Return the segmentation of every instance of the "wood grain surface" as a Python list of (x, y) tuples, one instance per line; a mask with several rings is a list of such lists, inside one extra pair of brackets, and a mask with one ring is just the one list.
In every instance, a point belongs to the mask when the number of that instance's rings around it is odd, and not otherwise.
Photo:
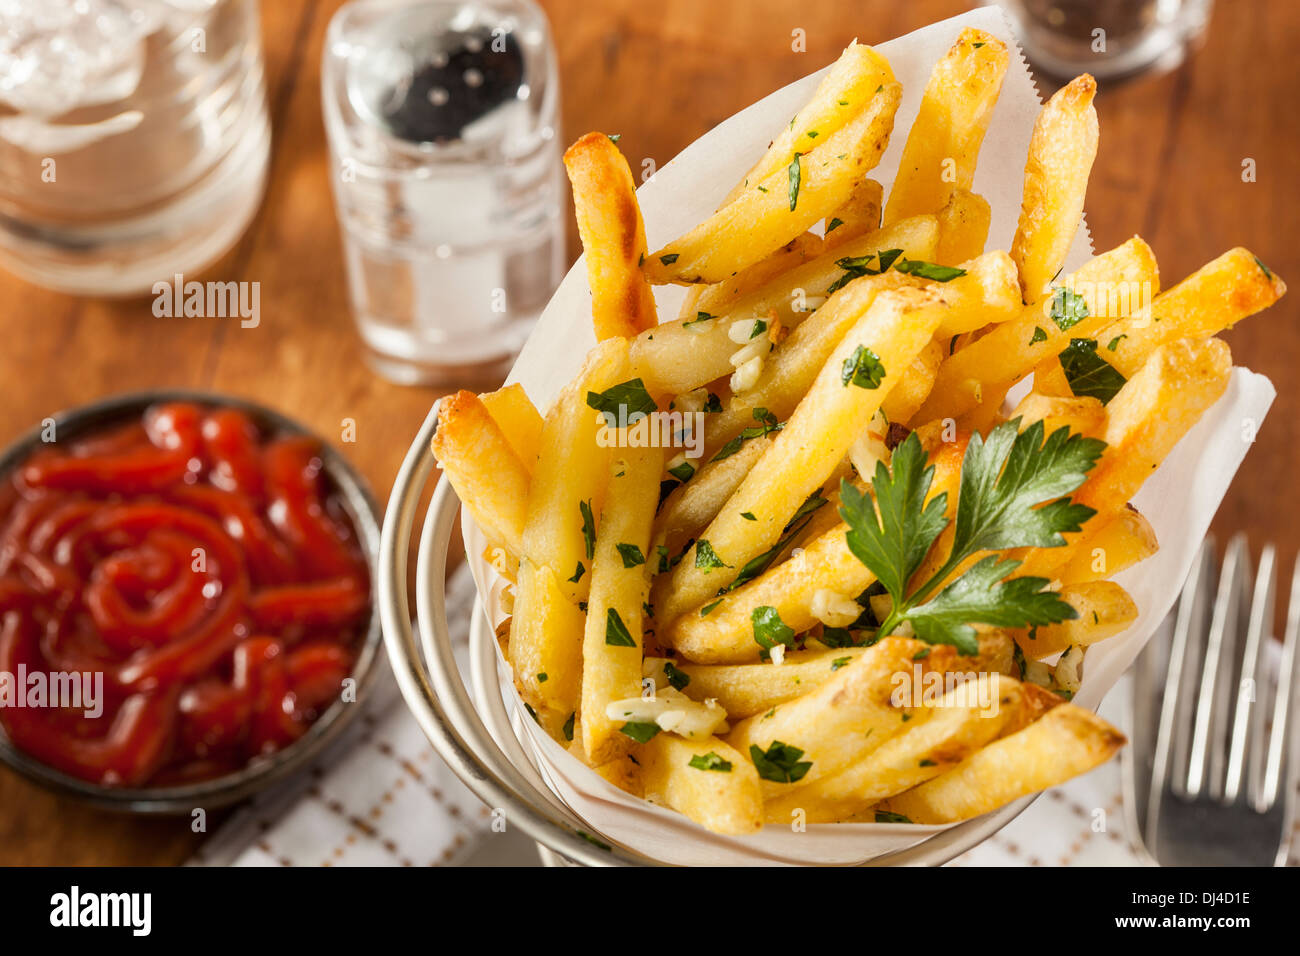
[[(338, 1), (275, 0), (261, 4), (274, 146), (270, 186), (256, 222), (208, 277), (261, 282), (261, 323), (243, 330), (235, 320), (153, 317), (148, 299), (115, 301), (71, 298), (0, 273), (0, 444), (52, 413), (119, 392), (162, 386), (207, 388), (264, 402), (312, 426), (354, 460), (383, 501), (409, 442), (437, 392), (388, 384), (365, 368), (349, 312), (319, 104), (319, 72), (324, 31)], [(1284, 278), (1300, 283), (1294, 184), (1300, 180), (1300, 113), (1293, 108), (1300, 5), (1287, 0), (1220, 0), (1202, 48), (1175, 72), (1100, 89), (1101, 145), (1086, 206), (1096, 246), (1104, 250), (1139, 232), (1154, 246), (1166, 286), (1232, 245), (1247, 245)], [(967, 8), (955, 0), (660, 0), (543, 0), (559, 49), (565, 141), (589, 129), (617, 132), (635, 170), (645, 157), (661, 165), (717, 122), (769, 92), (830, 62), (850, 39), (880, 42)], [(1300, 515), (1284, 496), (1300, 463), (1300, 393), (1293, 376), (1300, 359), (1300, 292), (1226, 336), (1237, 361), (1273, 378), (1279, 397), (1214, 525), (1222, 535), (1243, 528), (1256, 552), (1263, 541), (1276, 541), (1285, 567), (1300, 546)], [(187, 820), (141, 819), (103, 813), (53, 795), (0, 768), (0, 864), (166, 864), (182, 862), (201, 839)], [(356, 421), (356, 443), (339, 444), (343, 419)], [(1242, 182), (1242, 162), (1255, 160), (1257, 182)], [(805, 31), (806, 52), (791, 50), (795, 29)]]

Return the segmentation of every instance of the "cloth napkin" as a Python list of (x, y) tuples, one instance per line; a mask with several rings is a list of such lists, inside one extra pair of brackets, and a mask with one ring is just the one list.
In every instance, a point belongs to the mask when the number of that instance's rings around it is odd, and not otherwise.
[[(191, 861), (191, 865), (280, 866), (338, 866), (457, 865), (484, 848), (482, 842), (499, 838), (490, 828), (490, 814), (439, 758), (404, 705), (386, 663), (360, 721), (305, 774), (258, 796), (226, 822)], [(1128, 843), (1122, 809), (1120, 763), (1118, 759), (1044, 794), (1006, 828), (949, 863), (954, 866), (1135, 866), (1143, 863)], [(475, 610), (474, 585), (464, 566), (448, 580), (448, 618), (462, 667), (465, 671), (469, 623)], [(1114, 687), (1099, 709), (1102, 717), (1127, 730), (1128, 677)], [(529, 846), (519, 844), (496, 861), (520, 865), (537, 865)], [(1294, 848), (1290, 865), (1300, 863)]]

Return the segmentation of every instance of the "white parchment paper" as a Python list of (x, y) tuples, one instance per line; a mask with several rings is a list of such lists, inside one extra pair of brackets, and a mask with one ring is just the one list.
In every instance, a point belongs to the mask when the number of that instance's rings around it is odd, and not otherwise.
[[(1077, 703), (1094, 709), (1147, 641), (1173, 603), (1210, 522), (1276, 392), (1267, 378), (1236, 368), (1225, 396), (1203, 417), (1144, 487), (1134, 502), (1153, 524), (1162, 548), (1156, 556), (1117, 577), (1138, 603), (1140, 617), (1128, 631), (1090, 649)], [(528, 720), (520, 722), (545, 780), (597, 833), (664, 861), (681, 864), (747, 865), (854, 862), (916, 844), (944, 828), (903, 825), (851, 824), (808, 825), (804, 833), (772, 824), (750, 837), (724, 837), (705, 830), (680, 815), (633, 798), (604, 781)], [(1010, 28), (999, 9), (977, 9), (888, 42), (873, 34), (866, 16), (859, 39), (885, 54), (904, 90), (890, 146), (872, 176), (889, 188), (931, 69), (965, 27), (976, 27), (1001, 38), (1014, 53), (980, 156), (973, 188), (990, 202), (992, 217), (988, 249), (1009, 249), (1019, 213), (1025, 157), (1040, 101)], [(780, 90), (730, 118), (684, 150), (638, 190), (650, 249), (656, 249), (706, 218), (813, 92), (825, 69)], [(581, 258), (559, 287), (519, 357), (508, 381), (521, 383), (538, 408), (545, 408), (576, 373), (594, 340), (585, 267)], [(501, 581), (482, 558), (485, 540), (467, 515), (464, 524), (468, 557), (487, 612), (494, 624), (505, 618), (500, 606)], [(1092, 255), (1086, 225), (1081, 225), (1064, 266), (1070, 272)], [(673, 286), (656, 290), (661, 316), (674, 316), (685, 291)], [(502, 660), (502, 691), (517, 708), (521, 706)]]

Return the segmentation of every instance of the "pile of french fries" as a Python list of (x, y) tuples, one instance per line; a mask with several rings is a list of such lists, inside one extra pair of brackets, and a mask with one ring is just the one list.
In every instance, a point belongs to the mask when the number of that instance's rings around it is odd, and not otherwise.
[[(443, 400), (433, 449), (447, 477), (488, 540), (492, 565), (511, 582), (512, 615), (499, 636), (521, 697), (538, 724), (609, 782), (724, 834), (751, 834), (769, 822), (954, 822), (986, 812), (1098, 766), (1125, 742), (1120, 732), (1072, 702), (1090, 646), (1123, 632), (1138, 614), (1132, 598), (1110, 578), (1156, 551), (1153, 528), (1129, 503), (1146, 479), (1227, 386), (1232, 357), (1217, 333), (1278, 300), (1286, 287), (1249, 251), (1236, 247), (1163, 292), (1153, 251), (1137, 236), (1062, 277), (1059, 273), (1079, 224), (1098, 137), (1093, 78), (1081, 75), (1046, 102), (1032, 131), (1018, 228), (1010, 251), (985, 251), (991, 210), (971, 189), (979, 151), (1009, 60), (998, 38), (968, 28), (934, 68), (889, 194), (868, 176), (889, 143), (901, 90), (884, 56), (852, 43), (799, 112), (711, 217), (658, 251), (649, 252), (631, 173), (613, 137), (588, 133), (565, 153), (591, 288), (597, 346), (543, 418), (518, 385), (480, 396), (462, 392)], [(869, 569), (851, 553), (837, 507), (843, 480), (871, 493), (872, 468), (915, 431), (935, 470), (930, 497), (945, 491), (950, 523), (969, 440), (1013, 419), (1104, 440), (1106, 449), (1071, 498), (1096, 512), (1060, 546), (1017, 550), (1018, 575), (1040, 575), (1077, 613), (1056, 625), (1018, 629), (979, 625), (977, 655), (878, 628), (890, 611)], [(695, 458), (677, 448), (608, 440), (619, 429), (599, 409), (615, 395), (704, 420)], [(681, 315), (660, 321), (651, 286), (670, 282), (690, 288)], [(900, 676), (943, 688), (923, 700), (897, 698)], [(942, 567), (952, 527), (935, 541), (925, 566)], [(1032, 390), (1008, 410), (1007, 392), (1032, 375)], [(850, 372), (876, 370), (867, 387), (848, 387)]]

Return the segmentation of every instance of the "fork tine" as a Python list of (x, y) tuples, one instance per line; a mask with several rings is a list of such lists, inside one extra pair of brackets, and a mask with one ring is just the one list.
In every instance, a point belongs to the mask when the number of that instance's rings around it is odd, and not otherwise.
[(1181, 783), (1185, 778), (1187, 728), (1195, 699), (1193, 692), (1198, 649), (1203, 640), (1205, 609), (1205, 594), (1214, 566), (1214, 541), (1207, 536), (1186, 580), (1179, 600), (1153, 758), (1153, 766), (1146, 818), (1149, 845), (1154, 846), (1162, 797), (1167, 782), (1175, 792), (1181, 791)]
[(1263, 706), (1259, 696), (1262, 685), (1262, 642), (1271, 629), (1276, 589), (1275, 548), (1270, 544), (1263, 548), (1252, 594), (1249, 620), (1237, 691), (1235, 714), (1232, 727), (1228, 764), (1223, 796), (1226, 802), (1235, 802), (1242, 791), (1248, 760), (1252, 771), (1250, 790), (1254, 792), (1260, 763), (1259, 750), (1262, 727)]
[(1293, 803), (1296, 786), (1295, 774), (1297, 762), (1290, 751), (1300, 729), (1296, 725), (1300, 709), (1294, 706), (1294, 689), (1297, 665), (1297, 644), (1300, 634), (1300, 560), (1298, 560), (1292, 577), (1286, 628), (1279, 670), (1268, 756), (1262, 790), (1256, 807), (1262, 811), (1272, 808), (1279, 798)]
[(1207, 793), (1217, 799), (1222, 793), (1228, 709), (1233, 684), (1235, 647), (1239, 630), (1240, 600), (1248, 574), (1245, 534), (1237, 533), (1230, 541), (1225, 552), (1204, 659), (1188, 768), (1186, 792), (1191, 799)]

